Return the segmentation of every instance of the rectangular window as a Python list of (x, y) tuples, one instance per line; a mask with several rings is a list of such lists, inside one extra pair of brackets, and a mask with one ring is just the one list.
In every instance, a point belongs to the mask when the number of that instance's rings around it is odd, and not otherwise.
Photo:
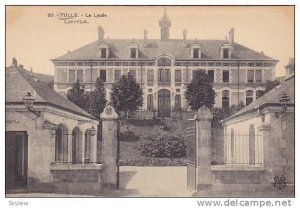
[(194, 48), (193, 51), (193, 58), (199, 58), (199, 49), (198, 48)]
[(71, 83), (75, 83), (76, 81), (76, 77), (75, 70), (74, 69), (70, 69), (69, 72), (69, 82)]
[(180, 110), (181, 108), (181, 95), (175, 95), (175, 107), (174, 105), (175, 109), (176, 110)]
[(100, 70), (100, 79), (104, 82), (106, 82), (106, 70)]
[(147, 73), (147, 83), (153, 83), (154, 81), (154, 71), (152, 70), (148, 70)]
[(106, 48), (101, 48), (101, 58), (106, 58)]
[(130, 69), (129, 72), (136, 80), (136, 70), (134, 69)]
[(214, 82), (214, 70), (208, 70), (208, 73), (207, 71), (209, 78), (210, 76), (211, 81)]
[(228, 48), (224, 48), (223, 51), (223, 58), (225, 59), (229, 58), (229, 49)]
[(254, 81), (254, 70), (248, 70), (247, 73), (247, 82), (249, 83), (253, 83)]
[(121, 77), (121, 70), (117, 69), (115, 71), (115, 82), (119, 81)]
[(83, 70), (77, 70), (77, 80), (79, 80), (79, 82), (83, 82)]
[(256, 70), (255, 73), (255, 82), (257, 83), (261, 83), (262, 81), (262, 70)]
[(171, 81), (170, 70), (171, 69), (165, 69), (165, 82), (170, 82)]
[(158, 74), (158, 82), (164, 82), (164, 69), (159, 69)]
[(253, 97), (247, 97), (246, 100), (246, 106), (252, 103), (253, 101)]
[(193, 70), (192, 73), (192, 78), (193, 80), (196, 76), (198, 72), (198, 70)]
[(222, 108), (229, 108), (229, 97), (223, 97), (222, 100)]
[(224, 83), (228, 83), (229, 81), (229, 70), (223, 70), (223, 81)]
[(152, 110), (153, 108), (153, 95), (151, 94), (150, 93), (147, 97), (147, 108), (148, 110)]
[(181, 70), (175, 70), (175, 82), (181, 82), (182, 81), (181, 74)]
[(130, 52), (131, 50), (131, 58), (136, 58), (136, 48), (131, 48)]
[(66, 83), (68, 78), (67, 74), (67, 70), (65, 69), (57, 69), (57, 78), (59, 83)]

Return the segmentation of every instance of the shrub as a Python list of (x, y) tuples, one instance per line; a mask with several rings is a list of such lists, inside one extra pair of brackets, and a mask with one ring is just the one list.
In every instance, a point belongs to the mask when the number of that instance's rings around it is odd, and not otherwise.
[(186, 155), (186, 140), (184, 137), (178, 136), (162, 135), (158, 135), (160, 136), (155, 136), (151, 137), (151, 136), (146, 137), (144, 141), (139, 145), (138, 150), (141, 155), (144, 156), (155, 158), (176, 158), (185, 157)]

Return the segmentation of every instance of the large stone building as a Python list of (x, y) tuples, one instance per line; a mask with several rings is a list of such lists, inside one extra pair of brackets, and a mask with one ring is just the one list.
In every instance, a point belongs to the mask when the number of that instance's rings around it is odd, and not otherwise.
[(86, 90), (92, 90), (97, 77), (100, 77), (105, 83), (108, 98), (113, 84), (123, 75), (129, 72), (133, 75), (143, 88), (144, 104), (141, 111), (156, 111), (158, 117), (163, 116), (168, 117), (177, 111), (188, 110), (189, 108), (186, 102), (184, 95), (187, 85), (192, 79), (196, 70), (204, 70), (210, 75), (214, 82), (214, 88), (217, 95), (215, 99), (217, 107), (225, 107), (242, 102), (247, 105), (258, 98), (264, 89), (263, 83), (267, 80), (274, 80), (275, 68), (278, 61), (271, 58), (263, 54), (263, 52), (257, 52), (240, 44), (235, 42), (234, 35), (234, 28), (230, 29), (228, 36), (223, 40), (207, 40), (187, 39), (187, 30), (183, 30), (183, 39), (171, 39), (169, 29), (171, 26), (171, 21), (168, 17), (165, 11), (159, 22), (161, 30), (161, 39), (147, 39), (148, 30), (144, 30), (144, 39), (112, 39), (104, 38), (104, 30), (100, 25), (98, 28), (98, 40), (84, 46), (52, 60), (54, 64), (55, 70), (54, 88), (57, 92), (65, 94), (72, 84), (77, 80), (84, 84)]

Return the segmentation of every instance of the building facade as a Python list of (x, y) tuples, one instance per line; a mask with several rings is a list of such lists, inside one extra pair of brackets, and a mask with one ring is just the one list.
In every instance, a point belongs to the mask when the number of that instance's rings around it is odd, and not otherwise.
[(229, 107), (240, 103), (249, 104), (261, 95), (264, 88), (263, 83), (267, 80), (273, 80), (275, 73), (275, 67), (278, 61), (235, 42), (234, 37), (234, 29), (229, 30), (228, 38), (221, 40), (207, 40), (187, 39), (187, 30), (183, 30), (183, 39), (170, 39), (170, 34), (171, 20), (168, 18), (166, 10), (158, 23), (161, 29), (161, 39), (147, 39), (148, 31), (144, 29), (144, 39), (112, 39), (104, 38), (104, 30), (100, 25), (98, 28), (98, 40), (52, 60), (55, 69), (54, 88), (57, 92), (64, 94), (70, 89), (72, 84), (78, 80), (84, 85), (86, 90), (93, 90), (93, 86), (98, 76), (105, 82), (108, 100), (109, 99), (113, 83), (117, 82), (122, 75), (130, 72), (136, 79), (143, 89), (144, 104), (141, 111), (156, 111), (158, 116), (170, 117), (174, 111), (182, 111), (190, 109), (184, 95), (187, 86), (191, 81), (196, 71), (201, 70), (205, 71), (211, 78), (214, 82), (214, 87), (216, 94), (215, 102), (217, 107)]

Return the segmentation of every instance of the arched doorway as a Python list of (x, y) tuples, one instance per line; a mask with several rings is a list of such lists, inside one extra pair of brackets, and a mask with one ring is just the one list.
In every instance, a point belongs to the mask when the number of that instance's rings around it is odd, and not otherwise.
[(72, 132), (72, 162), (73, 164), (80, 163), (82, 162), (81, 157), (81, 148), (80, 150), (81, 144), (80, 145), (81, 139), (81, 132), (79, 128), (77, 127), (75, 127)]
[(170, 91), (166, 89), (163, 89), (158, 92), (158, 117), (162, 118), (169, 117), (170, 117), (171, 111), (171, 95)]

